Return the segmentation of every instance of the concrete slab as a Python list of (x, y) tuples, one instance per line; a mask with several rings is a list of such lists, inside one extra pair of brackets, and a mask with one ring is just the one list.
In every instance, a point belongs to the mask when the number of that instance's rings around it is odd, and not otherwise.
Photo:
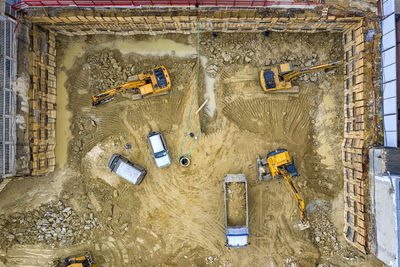
[(371, 194), (371, 204), (372, 216), (375, 223), (374, 227), (375, 233), (375, 239), (371, 246), (376, 252), (377, 258), (390, 266), (399, 266), (400, 238), (399, 232), (400, 228), (400, 149), (394, 148), (375, 148), (370, 150), (370, 168), (371, 186), (370, 190)]
[[(398, 221), (396, 195), (398, 195), (398, 190), (393, 189), (389, 176), (375, 176), (375, 189), (374, 194), (375, 206), (376, 238), (377, 250), (376, 257), (390, 266), (399, 266), (398, 259)], [(391, 178), (398, 184), (400, 180), (400, 176), (392, 176)]]

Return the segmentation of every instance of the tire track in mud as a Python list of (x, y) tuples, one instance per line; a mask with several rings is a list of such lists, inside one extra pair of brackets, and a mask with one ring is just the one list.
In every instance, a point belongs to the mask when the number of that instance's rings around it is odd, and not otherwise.
[(261, 98), (253, 99), (239, 99), (231, 102), (223, 101), (224, 106), (222, 112), (226, 117), (237, 125), (240, 129), (259, 134), (268, 134), (269, 137), (273, 138), (275, 137), (279, 139), (286, 138), (294, 142), (298, 139), (299, 136), (307, 136), (310, 128), (310, 107), (307, 99), (305, 96), (301, 96), (297, 99), (292, 101), (273, 100), (273, 101)]
[[(182, 243), (177, 248), (181, 246), (188, 247), (193, 247), (197, 246), (204, 247), (216, 253), (219, 251), (220, 244), (218, 244), (222, 239), (219, 238), (223, 232), (223, 226), (222, 221), (215, 217), (213, 211), (214, 207), (207, 202), (207, 194), (202, 194), (203, 191), (208, 190), (207, 179), (202, 178), (200, 175), (192, 178), (193, 183), (188, 187), (182, 187), (180, 180), (188, 178), (184, 175), (177, 175), (173, 177), (163, 177), (168, 179), (157, 182), (157, 187), (146, 190), (146, 197), (150, 200), (143, 203), (143, 210), (150, 214), (143, 214), (143, 217), (147, 217), (153, 213), (157, 217), (151, 216), (147, 221), (160, 232), (169, 232), (174, 233), (173, 239), (178, 239), (173, 243), (177, 244)], [(215, 236), (213, 232), (219, 232)], [(176, 169), (176, 173), (181, 172)]]

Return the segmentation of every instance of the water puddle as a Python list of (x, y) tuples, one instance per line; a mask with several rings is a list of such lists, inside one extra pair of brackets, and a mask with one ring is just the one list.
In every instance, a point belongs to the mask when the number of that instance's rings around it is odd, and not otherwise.
[[(214, 91), (215, 79), (209, 76), (207, 72), (205, 70), (204, 72), (206, 91), (204, 98), (207, 99), (208, 97), (209, 101), (205, 108), (205, 112), (206, 112), (208, 116), (213, 117), (215, 113), (216, 109), (216, 105)], [(204, 70), (206, 69), (208, 59), (206, 57), (202, 56), (201, 55), (200, 60), (200, 61)]]
[(65, 86), (67, 79), (66, 70), (70, 69), (73, 65), (76, 56), (78, 56), (83, 53), (83, 44), (71, 43), (68, 48), (64, 48), (64, 57), (62, 58), (62, 62), (57, 62), (58, 67), (56, 73), (56, 86), (57, 90), (56, 105), (56, 110), (57, 114), (56, 121), (56, 145), (55, 150), (56, 164), (59, 168), (63, 168), (67, 161), (67, 153), (68, 143), (72, 137), (72, 134), (70, 130), (70, 124), (71, 112), (67, 108), (68, 103), (69, 99), (66, 87)]

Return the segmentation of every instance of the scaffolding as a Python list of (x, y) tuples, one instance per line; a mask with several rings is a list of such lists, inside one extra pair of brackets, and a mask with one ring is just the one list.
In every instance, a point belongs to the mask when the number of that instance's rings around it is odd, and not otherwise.
[(16, 23), (13, 19), (5, 17), (0, 22), (0, 93), (0, 178), (15, 176), (15, 164), (16, 142), (16, 95), (12, 88), (15, 81), (16, 63), (15, 43), (14, 34)]

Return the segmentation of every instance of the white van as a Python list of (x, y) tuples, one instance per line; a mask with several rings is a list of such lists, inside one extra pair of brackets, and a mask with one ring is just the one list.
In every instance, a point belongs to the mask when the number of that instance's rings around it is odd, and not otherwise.
[(171, 164), (171, 160), (167, 149), (163, 135), (159, 132), (151, 132), (148, 136), (148, 141), (150, 145), (155, 162), (157, 166), (157, 167), (161, 168), (169, 166)]
[(132, 183), (136, 185), (139, 185), (143, 180), (147, 173), (147, 171), (143, 168), (131, 162), (127, 159), (121, 155), (117, 154), (113, 154), (113, 155), (109, 161), (108, 166), (111, 170), (121, 177)]

